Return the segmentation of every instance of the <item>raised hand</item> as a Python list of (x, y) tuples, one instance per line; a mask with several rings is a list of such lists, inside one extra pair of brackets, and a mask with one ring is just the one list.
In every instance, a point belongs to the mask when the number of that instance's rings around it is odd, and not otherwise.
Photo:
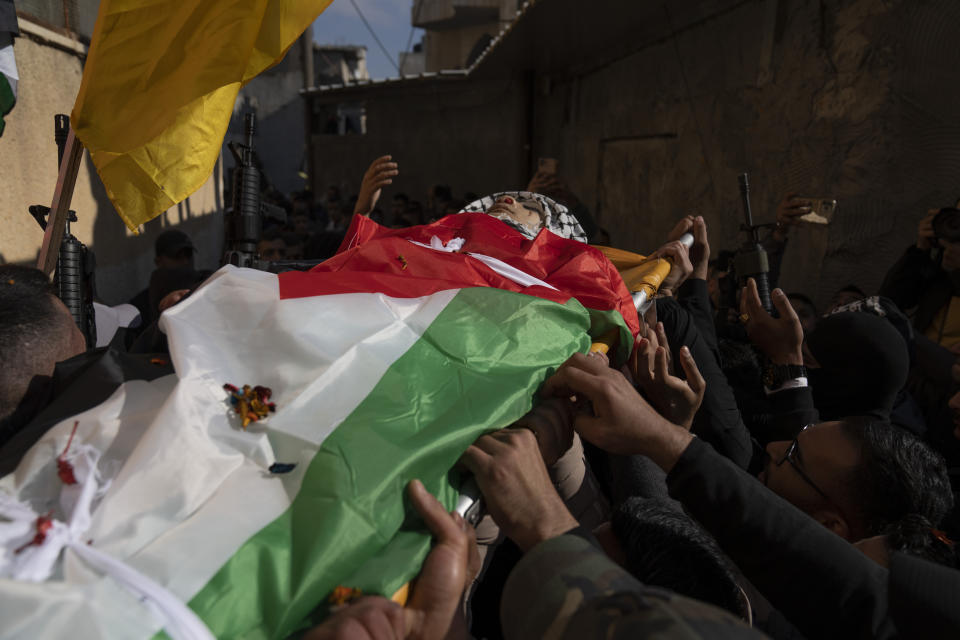
[(373, 161), (365, 173), (361, 185), (356, 205), (353, 214), (368, 215), (373, 211), (380, 196), (382, 188), (392, 183), (392, 178), (399, 174), (397, 163), (392, 161), (392, 155), (384, 155)]
[(669, 366), (669, 351), (663, 331), (663, 324), (658, 322), (656, 335), (648, 332), (648, 337), (641, 339), (638, 344), (638, 371), (637, 382), (646, 393), (651, 402), (663, 416), (673, 423), (689, 429), (703, 400), (706, 384), (687, 346), (681, 347), (678, 359), (686, 377), (686, 381), (671, 374)]
[(576, 431), (584, 438), (607, 452), (625, 455), (638, 454), (646, 455), (668, 472), (693, 437), (688, 431), (669, 422), (638, 394), (628, 380), (620, 373), (608, 367), (605, 361), (595, 357), (577, 353), (570, 357), (545, 384), (543, 394), (564, 398), (573, 395), (590, 399), (594, 415), (581, 414), (576, 417), (574, 424)]
[(917, 241), (916, 244), (917, 248), (923, 250), (929, 250), (935, 247), (936, 243), (936, 238), (933, 226), (933, 220), (939, 211), (939, 209), (929, 209), (927, 213), (921, 220), (918, 225)]
[(800, 320), (784, 292), (778, 288), (771, 292), (771, 299), (780, 317), (775, 319), (762, 307), (755, 281), (750, 277), (742, 292), (740, 304), (741, 320), (744, 323), (749, 339), (766, 354), (774, 364), (784, 364), (803, 365), (802, 353), (803, 329)]
[(671, 269), (669, 274), (660, 285), (659, 292), (670, 294), (678, 288), (693, 272), (693, 266), (690, 259), (688, 248), (677, 239), (666, 243), (648, 256), (648, 260), (659, 258), (669, 258), (672, 263)]
[(812, 209), (810, 200), (804, 199), (797, 196), (797, 194), (792, 193), (784, 196), (777, 208), (776, 215), (777, 226), (774, 232), (776, 239), (781, 242), (785, 241), (787, 231), (790, 227), (798, 224), (800, 217), (809, 213)]
[(711, 255), (709, 242), (706, 224), (702, 216), (698, 216), (693, 219), (692, 233), (694, 237), (694, 242), (689, 251), (691, 261), (693, 265), (693, 269), (692, 278), (708, 281), (710, 255)]

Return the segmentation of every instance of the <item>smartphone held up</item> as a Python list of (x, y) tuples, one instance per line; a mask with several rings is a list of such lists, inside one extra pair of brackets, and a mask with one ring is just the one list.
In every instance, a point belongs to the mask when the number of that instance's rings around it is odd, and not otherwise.
[(812, 224), (829, 225), (837, 209), (837, 200), (833, 198), (821, 197), (811, 197), (801, 196), (800, 199), (807, 201), (810, 211), (799, 217), (799, 221)]

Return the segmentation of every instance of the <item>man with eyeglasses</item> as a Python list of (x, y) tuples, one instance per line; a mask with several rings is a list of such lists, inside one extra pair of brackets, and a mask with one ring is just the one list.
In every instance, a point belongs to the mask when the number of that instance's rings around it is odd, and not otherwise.
[[(953, 502), (942, 459), (914, 436), (875, 419), (853, 418), (805, 427), (793, 441), (773, 442), (766, 448), (770, 459), (760, 477), (762, 484), (685, 429), (669, 422), (640, 397), (623, 375), (609, 368), (601, 359), (575, 354), (546, 383), (545, 392), (559, 397), (582, 396), (591, 400), (594, 415), (579, 415), (574, 423), (579, 435), (605, 451), (625, 455), (645, 455), (666, 472), (667, 491), (719, 542), (720, 546), (767, 599), (809, 638), (897, 638), (894, 608), (888, 601), (888, 571), (852, 546), (850, 542), (882, 533), (887, 525), (915, 512), (937, 523)], [(891, 565), (902, 560), (904, 554), (891, 554)]]

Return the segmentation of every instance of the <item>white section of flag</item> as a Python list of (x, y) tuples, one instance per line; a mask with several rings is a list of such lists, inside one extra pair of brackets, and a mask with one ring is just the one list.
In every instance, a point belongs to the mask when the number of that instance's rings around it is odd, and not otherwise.
[(17, 97), (17, 87), (19, 78), (14, 55), (14, 48), (12, 43), (4, 46), (0, 43), (0, 74), (6, 76), (14, 97)]
[[(363, 293), (280, 300), (277, 275), (225, 266), (190, 297), (165, 313), (160, 323), (166, 332), (177, 374), (149, 382), (126, 382), (104, 403), (75, 417), (80, 423), (75, 440), (103, 451), (100, 473), (112, 482), (109, 492), (95, 508), (88, 534), (95, 548), (145, 574), (188, 603), (245, 541), (288, 509), (309, 463), (324, 438), (365, 398), (384, 374), (419, 338), (458, 291), (445, 291), (421, 298), (401, 299)], [(32, 637), (136, 637), (149, 637), (162, 627), (162, 620), (68, 550), (52, 580), (39, 584), (0, 580), (0, 617), (4, 627)], [(56, 475), (56, 458), (64, 448), (75, 418), (69, 418), (47, 433), (29, 452), (15, 472), (0, 480), (0, 490), (44, 513), (55, 502), (62, 486)], [(223, 383), (267, 385), (273, 389), (278, 412), (242, 431), (226, 400)], [(274, 461), (298, 463), (292, 473), (272, 477), (266, 470)]]

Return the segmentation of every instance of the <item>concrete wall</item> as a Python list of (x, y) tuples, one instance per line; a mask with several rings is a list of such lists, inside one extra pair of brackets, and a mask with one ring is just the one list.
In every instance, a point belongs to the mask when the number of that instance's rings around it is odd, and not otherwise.
[(537, 80), (534, 155), (559, 157), (562, 173), (621, 245), (646, 252), (656, 247), (679, 215), (694, 211), (708, 218), (715, 250), (735, 247), (742, 216), (736, 175), (750, 171), (755, 218), (770, 222), (783, 192), (838, 198), (839, 210), (831, 227), (805, 227), (792, 235), (782, 281), (784, 289), (805, 291), (822, 305), (838, 287), (851, 283), (874, 292), (888, 267), (915, 238), (917, 222), (927, 208), (947, 206), (960, 196), (960, 50), (953, 35), (960, 29), (960, 3), (947, 0), (765, 0), (731, 3), (715, 17), (597, 68)]
[(526, 122), (524, 85), (519, 78), (507, 74), (504, 78), (467, 84), (460, 81), (417, 84), (387, 92), (365, 94), (368, 133), (364, 135), (314, 135), (312, 139), (314, 152), (313, 189), (321, 196), (332, 183), (340, 186), (345, 197), (358, 192), (362, 176), (372, 160), (384, 154), (391, 154), (399, 164), (400, 175), (381, 197), (381, 208), (388, 209), (394, 193), (404, 192), (413, 200), (425, 202), (427, 190), (431, 184), (448, 184), (457, 198), (470, 191), (480, 194), (525, 186), (528, 179), (526, 154), (520, 141), (525, 139)]
[[(6, 127), (0, 142), (0, 253), (6, 262), (34, 263), (42, 240), (42, 231), (26, 210), (30, 204), (44, 204), (49, 206), (57, 178), (56, 147), (53, 137), (53, 116), (58, 113), (70, 113), (80, 84), (85, 48), (77, 42), (20, 19), (22, 37), (15, 40), (14, 50), (20, 78), (17, 104), (6, 118)], [(114, 304), (124, 301), (146, 286), (153, 267), (153, 243), (157, 234), (167, 226), (177, 226), (191, 235), (199, 251), (197, 261), (200, 268), (214, 268), (219, 262), (222, 244), (221, 194), (218, 181), (219, 167), (205, 185), (186, 201), (145, 225), (142, 235), (132, 236), (112, 207), (90, 161), (86, 156), (81, 167), (72, 203), (80, 221), (71, 229), (79, 240), (95, 251), (98, 264), (98, 295), (105, 303)]]

